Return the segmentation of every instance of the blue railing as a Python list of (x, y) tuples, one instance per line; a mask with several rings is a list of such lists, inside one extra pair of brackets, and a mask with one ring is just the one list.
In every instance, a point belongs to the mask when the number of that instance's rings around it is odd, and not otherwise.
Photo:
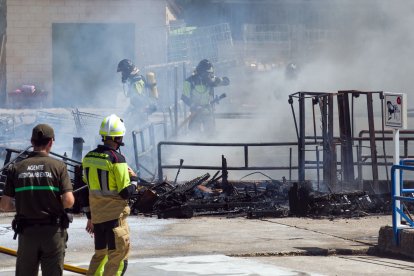
[[(414, 164), (414, 159), (404, 159), (400, 161), (400, 165), (393, 165), (391, 168), (392, 190), (392, 214), (393, 226), (394, 240), (397, 245), (399, 245), (399, 231), (403, 228), (407, 228), (408, 225), (400, 226), (403, 218), (410, 227), (414, 227), (414, 223), (410, 216), (404, 212), (404, 206), (400, 203), (404, 201), (409, 201), (414, 202), (414, 198), (412, 193), (414, 193), (414, 189), (404, 189), (403, 170), (414, 171), (414, 166), (410, 166), (406, 164)], [(399, 193), (397, 194), (396, 180), (395, 177), (396, 170), (399, 170), (400, 175), (399, 182)], [(411, 196), (406, 195), (411, 193)]]

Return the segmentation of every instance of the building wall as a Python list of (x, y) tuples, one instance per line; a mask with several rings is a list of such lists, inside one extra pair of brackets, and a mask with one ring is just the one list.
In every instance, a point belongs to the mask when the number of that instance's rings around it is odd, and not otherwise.
[(4, 92), (6, 89), (6, 75), (5, 71), (6, 71), (5, 55), (6, 51), (5, 52), (6, 32), (6, 0), (0, 0), (0, 107), (4, 106), (4, 105), (6, 101), (6, 93)]
[[(141, 49), (153, 49), (166, 52), (166, 43), (159, 39), (157, 44), (145, 47), (143, 38), (143, 30), (153, 29), (152, 33), (162, 31), (166, 24), (166, 0), (7, 0), (7, 27), (6, 32), (7, 36), (6, 49), (7, 92), (12, 91), (24, 84), (37, 84), (42, 89), (49, 91), (49, 100), (53, 96), (52, 85), (52, 23), (134, 23), (136, 35), (135, 46), (137, 59), (146, 62), (150, 60), (154, 63), (160, 63), (165, 61), (164, 55), (153, 55), (149, 58), (150, 52)], [(162, 33), (153, 36), (162, 38)]]

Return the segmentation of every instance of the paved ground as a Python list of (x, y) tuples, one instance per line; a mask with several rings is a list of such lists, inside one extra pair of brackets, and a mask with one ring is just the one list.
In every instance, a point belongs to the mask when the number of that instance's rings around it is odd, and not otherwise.
[[(373, 216), (356, 219), (321, 219), (291, 218), (252, 220), (244, 218), (234, 218), (200, 217), (184, 220), (172, 219), (164, 220), (148, 217), (129, 217), (133, 248), (127, 275), (171, 275), (175, 276), (206, 275), (372, 275), (414, 275), (414, 266), (411, 261), (377, 257), (365, 254), (376, 245), (380, 227), (391, 223), (391, 216)], [(65, 263), (86, 268), (93, 253), (93, 239), (83, 230), (87, 220), (77, 216), (69, 231), (70, 235)], [(0, 246), (16, 249), (18, 243), (13, 240), (9, 225), (12, 214), (0, 214)], [(0, 254), (0, 276), (14, 275), (14, 257)], [(64, 275), (76, 275), (66, 271)]]

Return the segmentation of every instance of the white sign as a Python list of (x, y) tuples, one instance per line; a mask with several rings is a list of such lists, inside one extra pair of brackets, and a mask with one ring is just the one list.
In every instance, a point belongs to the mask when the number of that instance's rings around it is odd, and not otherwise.
[(396, 93), (384, 92), (384, 115), (383, 113), (384, 118), (385, 126), (393, 128), (403, 129), (407, 129), (407, 98), (405, 93)]

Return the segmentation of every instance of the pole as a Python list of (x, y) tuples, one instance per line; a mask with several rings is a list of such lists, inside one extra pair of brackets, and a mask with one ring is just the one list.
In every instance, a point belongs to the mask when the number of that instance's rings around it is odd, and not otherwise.
[[(399, 165), (400, 160), (399, 149), (399, 129), (394, 129), (393, 131), (394, 151), (394, 165)], [(400, 171), (398, 170), (399, 171), (394, 174), (395, 182), (395, 196), (399, 197), (401, 194), (400, 175)], [(396, 212), (396, 218), (395, 216), (397, 230), (401, 225), (401, 214), (398, 212)], [(401, 208), (401, 204), (400, 200), (396, 200), (395, 203), (395, 208), (399, 209)]]
[(174, 83), (175, 81), (174, 90), (174, 136), (177, 136), (178, 134), (178, 67), (176, 66), (174, 66)]
[(180, 159), (180, 162), (178, 170), (173, 184), (176, 185), (177, 179), (179, 174), (184, 161), (183, 159)]

